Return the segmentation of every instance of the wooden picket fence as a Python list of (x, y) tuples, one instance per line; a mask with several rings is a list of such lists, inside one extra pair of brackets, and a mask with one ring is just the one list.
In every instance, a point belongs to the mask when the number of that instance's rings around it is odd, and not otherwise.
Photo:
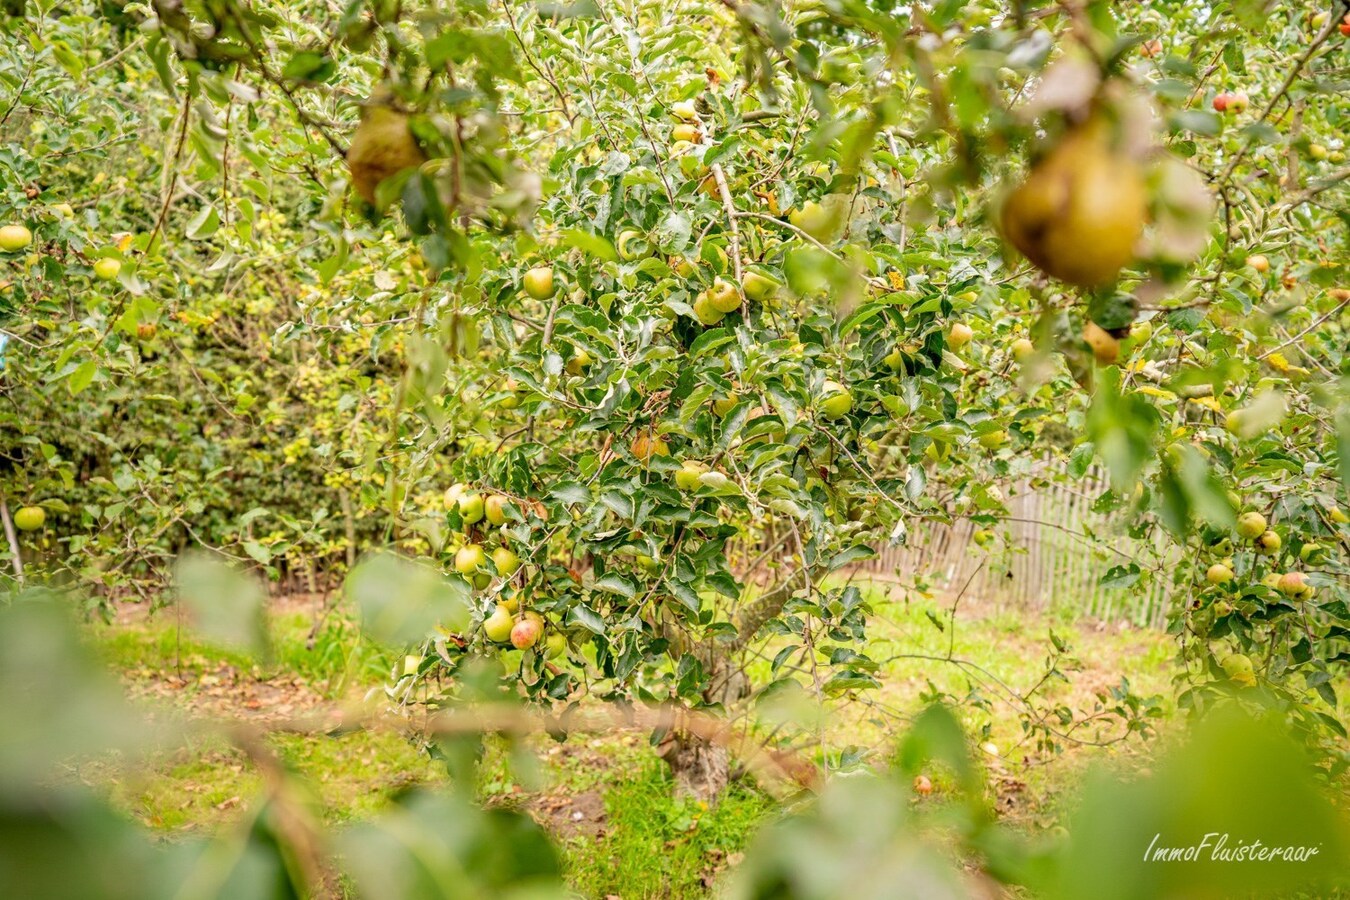
[(1176, 557), (1159, 536), (1157, 542), (1138, 541), (1124, 532), (1123, 516), (1109, 517), (1093, 511), (1091, 506), (1108, 486), (1103, 472), (1094, 468), (1081, 478), (1070, 477), (1064, 462), (1048, 460), (1033, 465), (1031, 473), (1005, 487), (1009, 517), (992, 530), (997, 537), (981, 548), (972, 539), (979, 526), (964, 518), (952, 524), (924, 523), (913, 525), (904, 545), (875, 547), (878, 555), (855, 566), (857, 574), (901, 584), (923, 582), (929, 592), (948, 597), (962, 596), (999, 609), (1061, 611), (1144, 627), (1163, 627), (1172, 593), (1170, 577), (1144, 578), (1126, 587), (1103, 587), (1102, 578), (1114, 567), (1138, 563), (1142, 568), (1168, 572)]

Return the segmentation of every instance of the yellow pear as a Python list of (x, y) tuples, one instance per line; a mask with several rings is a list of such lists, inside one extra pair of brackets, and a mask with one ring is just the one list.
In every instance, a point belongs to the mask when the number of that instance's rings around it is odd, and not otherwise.
[(1096, 287), (1113, 282), (1121, 268), (1131, 262), (1147, 216), (1147, 194), (1142, 172), (1133, 160), (1112, 148), (1106, 123), (1097, 119), (1076, 127), (1062, 137), (1053, 149), (1033, 166), (1024, 180), (1006, 198), (1000, 216), (1004, 236), (1025, 257), (1052, 277), (1083, 287)]
[(383, 181), (394, 176), (408, 168), (420, 166), (427, 159), (413, 136), (407, 116), (386, 103), (380, 91), (363, 108), (360, 122), (347, 153), (347, 160), (352, 182), (358, 194), (369, 203), (376, 204), (376, 187)]

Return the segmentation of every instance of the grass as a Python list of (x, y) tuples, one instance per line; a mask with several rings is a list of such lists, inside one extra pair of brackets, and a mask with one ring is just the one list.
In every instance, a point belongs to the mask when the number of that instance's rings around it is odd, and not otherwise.
[(763, 794), (740, 786), (732, 788), (714, 810), (700, 804), (673, 799), (669, 780), (662, 769), (650, 762), (638, 778), (607, 789), (604, 800), (610, 828), (599, 840), (573, 837), (563, 843), (566, 876), (573, 889), (587, 897), (661, 898), (702, 896), (755, 832), (774, 812), (773, 802)]
[[(996, 685), (1024, 695), (1037, 685), (1038, 702), (1082, 707), (1127, 672), (1137, 692), (1167, 694), (1171, 643), (1163, 634), (1105, 628), (1052, 616), (1024, 616), (993, 610), (963, 609), (955, 633), (935, 627), (933, 618), (946, 623), (948, 610), (934, 600), (893, 598), (879, 585), (864, 590), (876, 611), (869, 654), (880, 663), (881, 689), (864, 694), (871, 706), (839, 701), (821, 742), (833, 758), (853, 747), (865, 748), (874, 761), (885, 761), (895, 732), (935, 694), (964, 698), (960, 713), (969, 728), (1004, 747), (1000, 757), (988, 760), (994, 801), (1005, 818), (1026, 829), (1045, 827), (1061, 818), (1058, 797), (1089, 762), (1110, 753), (1070, 746), (1062, 756), (1038, 750), (1023, 740), (1020, 710)], [(500, 741), (492, 741), (480, 770), (479, 794), (486, 803), (522, 806), (557, 837), (569, 883), (581, 897), (704, 897), (761, 825), (776, 815), (776, 802), (747, 783), (735, 785), (714, 810), (673, 798), (669, 777), (641, 733), (621, 731), (602, 735), (574, 735), (561, 745), (543, 736), (526, 741), (528, 754), (509, 754)], [(323, 711), (381, 686), (393, 660), (358, 641), (346, 619), (331, 615), (311, 638), (313, 612), (285, 608), (271, 617), (272, 655), (266, 662), (194, 641), (169, 616), (89, 626), (93, 644), (135, 695), (155, 697), (199, 715), (266, 715), (293, 708), (296, 716)], [(154, 759), (139, 772), (98, 772), (118, 806), (167, 836), (202, 832), (242, 817), (264, 786), (252, 763), (222, 737), (208, 737)], [(356, 731), (340, 735), (275, 733), (266, 739), (273, 752), (312, 785), (315, 805), (326, 824), (337, 824), (372, 816), (397, 792), (413, 784), (444, 784), (446, 770), (401, 735), (388, 731)], [(1060, 664), (1068, 678), (1043, 681), (1051, 627), (1069, 643), (1083, 665)], [(982, 674), (948, 661), (948, 657), (976, 662)]]

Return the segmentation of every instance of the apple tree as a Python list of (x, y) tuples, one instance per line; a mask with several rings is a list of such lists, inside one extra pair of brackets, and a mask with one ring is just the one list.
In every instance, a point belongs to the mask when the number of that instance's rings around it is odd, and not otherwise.
[[(354, 3), (342, 9), (228, 1), (126, 5), (89, 26), (39, 4), (13, 33), (42, 37), (40, 55), (15, 63), (16, 109), (58, 108), (59, 89), (33, 95), (22, 70), (87, 73), (107, 96), (153, 97), (105, 128), (162, 135), (158, 198), (89, 192), (92, 217), (68, 227), (43, 197), (42, 174), (70, 164), (32, 158), (5, 200), (36, 241), (18, 248), (14, 334), (43, 348), (24, 397), (125, 390), (146, 374), (130, 340), (161, 309), (240, 321), (248, 341), (207, 337), (213, 355), (167, 353), (154, 377), (198, 382), (204, 357), (235, 366), (197, 394), (268, 485), (281, 465), (324, 483), (322, 516), (284, 490), (244, 503), (212, 477), (190, 492), (160, 456), (91, 462), (119, 503), (148, 481), (165, 501), (138, 534), (157, 541), (165, 523), (197, 543), (196, 518), (218, 516), (213, 543), (263, 566), (385, 541), (440, 561), (476, 612), (468, 627), (431, 631), (390, 692), (449, 703), (466, 665), (501, 661), (504, 688), (567, 707), (590, 699), (726, 713), (858, 697), (879, 681), (866, 636), (872, 608), (842, 574), (876, 549), (965, 517), (997, 533), (1011, 484), (1047, 455), (1065, 460), (1068, 480), (1103, 462), (1112, 483), (1094, 502), (1139, 537), (1165, 531), (1170, 550), (1114, 568), (1111, 584), (1173, 579), (1183, 702), (1200, 710), (1231, 694), (1283, 708), (1312, 735), (1340, 732), (1335, 691), (1350, 615), (1344, 604), (1345, 316), (1344, 111), (1336, 101), (1343, 3), (1312, 12), (1303, 3), (1014, 4), (957, 0), (903, 7), (846, 0), (783, 8), (774, 3), (457, 5)], [(657, 737), (685, 790), (713, 797), (729, 776), (725, 743), (677, 726)], [(255, 430), (288, 420), (275, 378), (320, 417), (279, 455)], [(77, 474), (25, 424), (23, 471), (57, 467), (73, 491)], [(66, 539), (69, 551), (119, 531), (101, 503)], [(103, 217), (136, 223), (127, 239), (85, 250)], [(132, 55), (145, 61), (128, 87), (98, 79)], [(1126, 733), (1144, 728), (1138, 703), (1107, 702)], [(1051, 746), (1072, 730), (1036, 715), (1027, 728)], [(260, 540), (249, 525), (265, 514), (285, 526)], [(240, 345), (267, 349), (261, 366), (231, 354)], [(70, 295), (102, 278), (121, 289)], [(206, 422), (198, 457), (216, 452)], [(125, 41), (121, 58), (94, 41)]]

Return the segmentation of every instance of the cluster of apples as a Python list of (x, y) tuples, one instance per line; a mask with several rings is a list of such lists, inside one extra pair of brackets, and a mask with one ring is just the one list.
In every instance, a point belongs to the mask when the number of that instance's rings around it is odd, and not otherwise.
[[(739, 288), (733, 283), (719, 276), (714, 279), (712, 286), (699, 292), (692, 305), (695, 315), (702, 325), (710, 327), (716, 325), (729, 313), (734, 312), (742, 306), (742, 296), (749, 302), (763, 303), (772, 299), (782, 285), (777, 279), (765, 273), (747, 269), (742, 276)], [(677, 273), (692, 274), (693, 266), (686, 259), (675, 260), (673, 267)]]
[[(1311, 20), (1312, 28), (1314, 32), (1319, 32), (1328, 23), (1330, 13), (1324, 11), (1314, 14)], [(1337, 25), (1340, 34), (1350, 38), (1350, 13), (1347, 13)]]
[[(523, 650), (535, 646), (543, 635), (545, 627), (544, 619), (534, 611), (519, 612), (518, 599), (504, 592), (483, 622), (483, 635), (492, 643), (509, 643), (517, 649)], [(479, 590), (487, 589), (494, 575), (509, 580), (521, 567), (522, 561), (504, 540), (489, 553), (481, 543), (470, 541), (459, 548), (454, 554), (453, 569)], [(485, 495), (460, 482), (445, 491), (444, 501), (447, 508), (457, 510), (465, 530), (471, 533), (482, 523), (496, 527), (504, 526), (512, 514), (512, 503), (509, 497), (495, 493)], [(555, 657), (565, 651), (565, 639), (560, 633), (550, 638), (549, 657)]]
[[(486, 568), (489, 557), (498, 576), (509, 578), (521, 567), (521, 559), (504, 541), (489, 554), (480, 543), (469, 542), (459, 548), (454, 555), (454, 569), (478, 589), (484, 589), (491, 583), (492, 573)], [(474, 526), (484, 521), (493, 526), (500, 526), (506, 523), (511, 506), (509, 498), (499, 494), (484, 495), (463, 484), (455, 484), (445, 491), (444, 501), (447, 509), (457, 509), (466, 531), (471, 531)]]
[[(33, 234), (26, 226), (12, 223), (0, 227), (0, 252), (13, 253), (27, 249), (33, 243)], [(93, 263), (94, 274), (99, 280), (110, 281), (117, 278), (121, 269), (121, 261), (111, 256), (102, 256)]]
[[(542, 616), (531, 609), (520, 613), (516, 599), (503, 597), (496, 605), (491, 613), (484, 619), (482, 627), (484, 636), (488, 641), (499, 644), (510, 643), (516, 650), (527, 650), (536, 646), (544, 635), (546, 624)], [(566, 636), (558, 629), (550, 629), (545, 644), (547, 658), (556, 658), (566, 651)]]
[(1249, 96), (1243, 91), (1230, 92), (1226, 91), (1216, 94), (1212, 101), (1213, 110), (1222, 113), (1240, 114), (1250, 106)]
[[(552, 266), (547, 264), (541, 264), (532, 267), (525, 272), (521, 280), (522, 289), (527, 296), (537, 300), (546, 300), (552, 298), (558, 290), (558, 285)], [(584, 350), (578, 350), (565, 362), (565, 370), (568, 374), (576, 376), (583, 375), (595, 360)], [(504, 408), (515, 408), (519, 406), (518, 385), (512, 380), (508, 379), (507, 383), (508, 397), (501, 403)]]

